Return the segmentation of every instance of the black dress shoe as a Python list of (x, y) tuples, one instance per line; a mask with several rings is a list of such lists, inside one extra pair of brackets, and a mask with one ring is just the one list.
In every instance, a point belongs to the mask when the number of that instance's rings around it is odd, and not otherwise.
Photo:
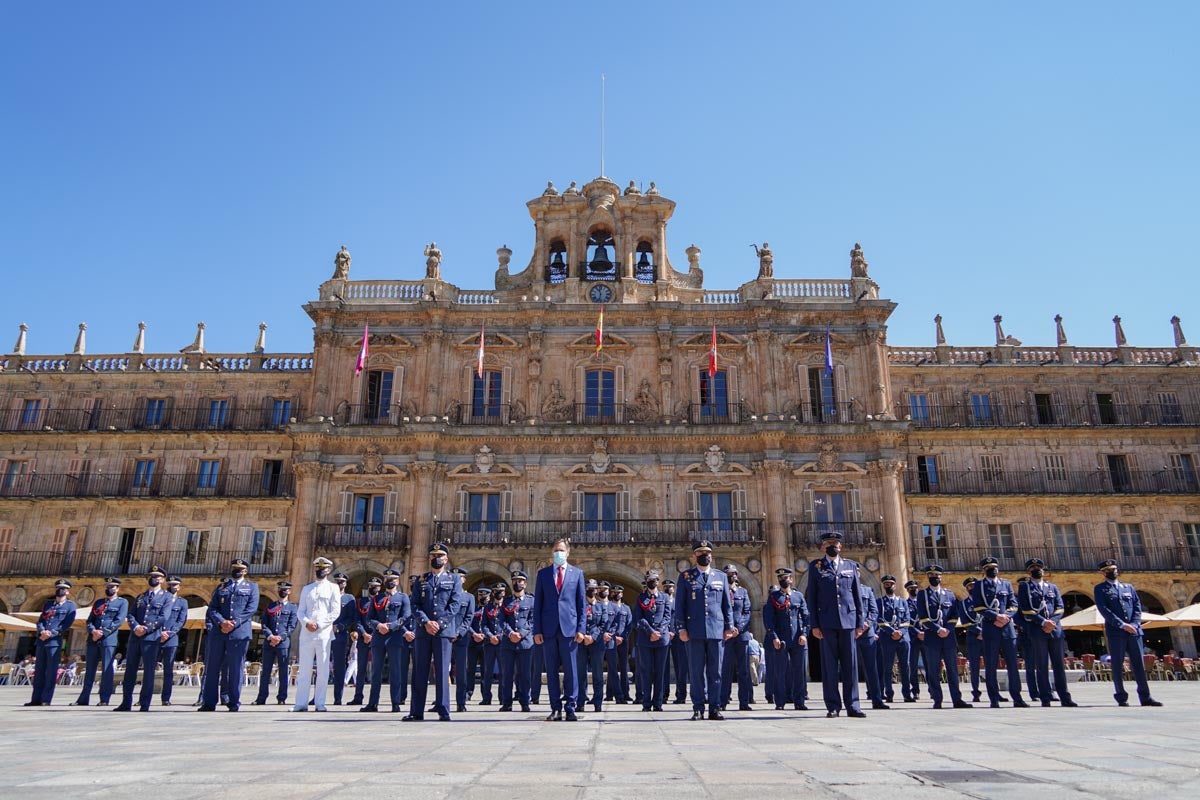
[(785, 710), (785, 707), (782, 705), (777, 705), (773, 708), (775, 708), (775, 710), (780, 711)]
[(238, 712), (240, 707), (237, 705), (229, 704), (226, 706), (229, 712)]
[[(1121, 707), (1129, 707), (1129, 702), (1125, 701), (1121, 701), (1116, 704)], [(1162, 703), (1158, 703), (1159, 706)], [(1147, 704), (1142, 704), (1145, 705), (1149, 705)], [(1157, 703), (1157, 701), (1154, 702)]]
[(527, 713), (531, 712), (530, 705), (528, 704), (521, 704), (520, 708), (522, 712)]
[(69, 703), (70, 706), (87, 706), (90, 704), (87, 702), (82, 702), (78, 700)]
[(873, 702), (871, 707), (875, 710), (889, 710), (890, 706), (883, 702)]
[(753, 707), (748, 704), (739, 704), (738, 711), (753, 711)]
[(167, 707), (171, 706), (172, 702), (168, 700), (165, 700), (161, 702), (161, 706)]
[(654, 706), (653, 705), (652, 710), (656, 712), (663, 712), (664, 710), (663, 706), (659, 705), (658, 706)]
[[(216, 709), (215, 706), (205, 705), (201, 704), (196, 710), (200, 712), (215, 712)], [(129, 710), (128, 708), (122, 709), (119, 707), (113, 710)]]
[(981, 702), (981, 693), (975, 691), (972, 696), (972, 702), (977, 703)]
[[(287, 705), (287, 701), (283, 699), (279, 699), (277, 698), (276, 704), (279, 705)], [(308, 704), (313, 706), (313, 703)]]
[(1031, 706), (1021, 698), (1017, 698), (1013, 703), (1014, 708), (1028, 708)]
[(835, 718), (840, 715), (840, 711), (827, 711), (826, 718)]
[(703, 719), (703, 711), (695, 710), (692, 715), (690, 720), (695, 721)]
[(492, 704), (492, 701), (489, 699), (485, 699), (487, 700), (483, 700), (477, 705), (482, 706), (488, 706)]
[(918, 700), (917, 699), (916, 697), (907, 697), (902, 701), (905, 703), (914, 703)]
[(866, 718), (866, 713), (858, 709), (851, 709), (847, 711), (847, 717), (858, 718)]
[(956, 709), (962, 709), (973, 708), (973, 704), (967, 702), (962, 700), (957, 700), (953, 702), (953, 707)]
[(545, 721), (562, 721), (562, 712), (552, 710), (545, 719)]
[(459, 713), (465, 713), (466, 711), (466, 706), (462, 704), (460, 704), (456, 706), (456, 712)]
[(39, 706), (43, 705), (43, 703), (35, 701), (31, 701), (24, 703), (24, 707), (32, 707)]
[(501, 712), (511, 712), (512, 708), (511, 704), (507, 705), (503, 705), (499, 706), (497, 710)]
[(1042, 707), (1051, 707), (1052, 703), (1048, 701), (1044, 701), (1040, 703)]
[(363, 705), (359, 710), (361, 712), (378, 712), (378, 707), (373, 704)]
[(299, 708), (294, 708), (290, 709), (291, 713), (308, 713), (308, 707), (301, 707)]
[(391, 713), (399, 713), (402, 709), (400, 704), (393, 703), (391, 707)]
[(343, 705), (342, 701), (336, 699), (333, 703), (334, 706), (339, 706)]
[(424, 721), (424, 715), (417, 715), (409, 714), (402, 717), (402, 721), (408, 722), (411, 721)]
[(1061, 707), (1078, 707), (1078, 703), (1070, 699), (1068, 699), (1061, 702)]
[(251, 703), (252, 705), (261, 706), (266, 705), (266, 701), (261, 699), (256, 699)]
[(794, 710), (807, 711), (810, 710), (805, 703), (794, 704)]
[(447, 713), (439, 713), (438, 716), (439, 721), (443, 722), (447, 722), (451, 721), (451, 716)]
[(314, 711), (318, 713), (325, 713), (327, 712), (327, 708), (315, 708)]
[(570, 710), (566, 710), (565, 715), (565, 721), (573, 722), (578, 721), (579, 717), (574, 711)]
[(352, 700), (345, 704), (351, 706), (357, 706), (362, 705), (362, 701), (360, 700)]
[(942, 707), (942, 701), (934, 701), (932, 708), (935, 709), (941, 709)]
[(109, 706), (109, 702), (107, 701), (102, 701), (97, 704), (100, 707), (105, 707)]
[(672, 704), (683, 704), (686, 702), (686, 698), (677, 698), (672, 701)]
[(132, 710), (131, 704), (122, 703), (111, 710), (117, 712), (131, 712)]
[[(1163, 704), (1159, 701), (1152, 699), (1148, 699), (1140, 704), (1144, 707), (1161, 707)], [(1128, 705), (1126, 703), (1122, 705)]]
[[(1008, 697), (1002, 695), (997, 698), (1001, 702), (1008, 702), (1010, 701)], [(1035, 696), (1033, 699), (1037, 699)]]
[(716, 709), (708, 711), (708, 720), (721, 721), (725, 720), (725, 718), (721, 711)]
[(990, 708), (995, 709), (1000, 707), (1000, 703), (997, 701), (991, 701), (990, 704)]

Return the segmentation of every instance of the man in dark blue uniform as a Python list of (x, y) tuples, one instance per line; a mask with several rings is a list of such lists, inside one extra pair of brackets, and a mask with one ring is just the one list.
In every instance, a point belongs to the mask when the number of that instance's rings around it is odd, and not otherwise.
[(456, 713), (466, 713), (466, 705), (472, 686), (472, 666), (470, 660), (470, 646), (472, 642), (473, 623), (476, 613), (475, 596), (465, 589), (465, 582), (468, 574), (465, 569), (455, 567), (454, 571), (459, 577), (461, 589), (460, 598), (460, 614), (455, 635), (452, 641), (452, 654), (456, 699)]
[(920, 698), (920, 670), (923, 657), (925, 634), (919, 623), (919, 618), (917, 612), (917, 598), (920, 584), (911, 579), (905, 582), (904, 587), (907, 597), (911, 627), (910, 632), (910, 654), (908, 668), (913, 702)]
[(609, 622), (609, 616), (604, 605), (598, 601), (599, 583), (594, 579), (588, 579), (585, 586), (586, 603), (585, 608), (585, 627), (583, 641), (577, 651), (577, 663), (578, 685), (576, 708), (582, 708), (589, 700), (587, 693), (587, 677), (590, 668), (592, 676), (592, 694), (591, 701), (596, 712), (601, 712), (604, 695), (603, 677), (604, 639), (605, 629)]
[(259, 690), (253, 705), (265, 705), (269, 692), (271, 676), (277, 667), (278, 673), (277, 705), (287, 704), (291, 638), (299, 623), (296, 604), (290, 602), (291, 582), (280, 581), (276, 583), (279, 600), (268, 605), (260, 617), (263, 638), (262, 655), (262, 667), (259, 678)]
[(999, 658), (1003, 654), (1007, 667), (1009, 690), (1012, 695), (1014, 707), (1029, 707), (1023, 699), (1016, 646), (1017, 631), (1014, 623), (1018, 613), (1017, 599), (1011, 583), (999, 577), (999, 562), (995, 557), (987, 556), (981, 560), (980, 565), (984, 573), (984, 578), (976, 583), (971, 594), (974, 610), (981, 615), (985, 669), (985, 681), (991, 707), (998, 708), (1000, 703), (1006, 699), (1000, 693), (997, 675)]
[[(401, 690), (400, 700), (401, 706), (409, 701), (409, 688), (411, 684), (414, 664), (414, 652), (417, 626), (414, 619), (410, 618), (405, 631), (399, 640), (400, 654), (399, 660), (401, 673)], [(410, 601), (410, 614), (412, 610), (411, 602), (415, 594), (416, 586), (421, 576), (417, 575), (408, 575), (407, 590)]]
[(670, 598), (658, 588), (661, 574), (656, 570), (651, 570), (645, 574), (645, 588), (637, 597), (632, 611), (633, 631), (635, 642), (637, 692), (643, 711), (662, 711), (666, 687), (666, 671), (669, 643), (672, 637), (670, 613)]
[(481, 621), (483, 656), (483, 666), (481, 676), (481, 706), (490, 705), (500, 666), (499, 655), (502, 635), (503, 604), (507, 591), (507, 584), (500, 582), (493, 584), (487, 600), (484, 605)]
[(139, 698), (139, 709), (148, 712), (154, 689), (154, 676), (158, 661), (161, 632), (165, 629), (174, 609), (175, 597), (163, 589), (162, 584), (166, 577), (165, 571), (154, 565), (147, 576), (149, 589), (136, 598), (127, 621), (131, 632), (126, 645), (125, 675), (122, 682), (122, 702), (112, 710), (123, 712), (132, 711), (133, 691), (140, 673), (142, 682)]
[(980, 684), (980, 663), (983, 652), (982, 616), (974, 610), (975, 602), (972, 596), (977, 579), (973, 577), (968, 577), (962, 583), (968, 595), (960, 601), (959, 623), (965, 634), (965, 648), (972, 691), (972, 702), (980, 702), (981, 695)]
[(1142, 624), (1142, 611), (1140, 599), (1132, 584), (1119, 581), (1119, 566), (1115, 560), (1109, 559), (1099, 563), (1098, 568), (1104, 575), (1105, 580), (1094, 587), (1094, 601), (1105, 622), (1105, 634), (1113, 666), (1114, 697), (1120, 707), (1128, 706), (1128, 694), (1124, 687), (1122, 664), (1127, 656), (1136, 680), (1140, 705), (1157, 707), (1163, 704), (1151, 697), (1143, 661)]
[(364, 698), (364, 688), (370, 681), (370, 669), (371, 643), (374, 637), (374, 628), (370, 626), (369, 616), (376, 596), (382, 589), (382, 580), (378, 577), (372, 576), (367, 583), (367, 597), (356, 599), (357, 620), (351, 637), (356, 651), (355, 692), (352, 699), (347, 705), (361, 705)]
[(706, 704), (709, 720), (724, 720), (719, 707), (722, 695), (721, 678), (721, 657), (725, 642), (740, 633), (734, 626), (730, 592), (724, 575), (712, 568), (712, 543), (702, 539), (692, 547), (695, 566), (679, 574), (675, 604), (676, 621), (680, 638), (686, 641), (693, 710), (692, 720), (703, 720)]
[(423, 719), (432, 663), (435, 686), (435, 708), (440, 721), (450, 721), (450, 699), (449, 680), (453, 641), (461, 623), (461, 599), (462, 585), (459, 576), (447, 568), (449, 545), (436, 541), (428, 550), (430, 570), (419, 577), (414, 589), (412, 600), (413, 626), (415, 630), (412, 700), (409, 713), (402, 721), (419, 721)]
[(671, 617), (672, 631), (672, 638), (668, 647), (670, 651), (669, 663), (666, 672), (666, 689), (663, 697), (670, 695), (670, 687), (673, 680), (675, 688), (673, 704), (683, 704), (687, 702), (688, 670), (688, 661), (686, 644), (679, 638), (677, 619), (675, 612), (676, 585), (674, 581), (668, 579), (663, 582), (664, 592), (668, 597), (671, 607), (669, 612)]
[(864, 632), (856, 641), (859, 661), (867, 686), (868, 696), (872, 703), (872, 708), (876, 710), (886, 710), (890, 708), (884, 701), (882, 691), (882, 684), (879, 673), (879, 632), (878, 628), (879, 610), (876, 598), (871, 587), (860, 581), (861, 602), (863, 610)]
[(388, 666), (390, 700), (393, 713), (401, 712), (401, 697), (404, 691), (402, 683), (401, 642), (405, 633), (409, 631), (411, 616), (411, 602), (409, 596), (400, 590), (399, 585), (401, 576), (397, 570), (389, 568), (384, 573), (384, 589), (373, 598), (368, 613), (367, 629), (371, 635), (371, 688), (368, 703), (360, 708), (360, 712), (378, 712), (385, 661)]
[(207, 612), (207, 618), (213, 625), (207, 655), (202, 701), (199, 711), (215, 711), (223, 681), (223, 691), (228, 693), (227, 710), (234, 712), (239, 711), (245, 658), (252, 633), (251, 621), (259, 606), (259, 586), (247, 578), (248, 563), (240, 558), (231, 561), (229, 582), (215, 592)]
[(335, 621), (330, 648), (331, 670), (333, 686), (334, 706), (342, 705), (350, 652), (350, 636), (356, 627), (358, 616), (358, 607), (355, 599), (347, 590), (349, 579), (346, 573), (338, 571), (333, 576), (333, 580), (341, 592), (339, 618)]
[(600, 582), (597, 592), (597, 606), (602, 610), (604, 620), (601, 637), (602, 649), (602, 658), (601, 675), (606, 668), (608, 672), (607, 679), (604, 684), (604, 701), (614, 702), (614, 685), (617, 644), (620, 622), (619, 614), (615, 603), (609, 599), (613, 586), (609, 581), (605, 580)]
[(121, 583), (120, 578), (110, 577), (105, 580), (105, 597), (94, 602), (87, 620), (88, 641), (87, 639), (85, 673), (80, 695), (71, 705), (88, 706), (97, 668), (101, 668), (101, 679), (99, 689), (99, 706), (108, 706), (114, 690), (114, 660), (118, 639), (117, 632), (128, 616), (128, 601), (117, 594)]
[(475, 611), (472, 618), (470, 640), (468, 644), (468, 699), (472, 699), (476, 685), (476, 675), (478, 675), (478, 683), (481, 693), (480, 705), (490, 705), (492, 700), (492, 682), (485, 679), (486, 675), (485, 667), (486, 657), (484, 622), (486, 607), (490, 599), (491, 591), (488, 586), (482, 584), (476, 588)]
[(170, 706), (173, 693), (175, 656), (179, 646), (179, 634), (184, 628), (187, 621), (188, 605), (186, 599), (179, 596), (182, 581), (179, 576), (173, 575), (166, 580), (167, 592), (173, 597), (173, 607), (160, 633), (159, 658), (163, 671), (163, 677), (160, 701), (163, 706)]
[[(1035, 661), (1032, 657), (1032, 647), (1029, 635), (1029, 627), (1023, 615), (1018, 613), (1014, 615), (1014, 626), (1017, 632), (1016, 643), (1018, 657), (1024, 661), (1024, 685), (1028, 692), (1031, 702), (1039, 701), (1040, 697), (1038, 692)], [(1015, 591), (1019, 592), (1021, 586), (1028, 580), (1028, 576), (1021, 576), (1016, 580)], [(1051, 700), (1058, 699), (1052, 696)]]
[(64, 578), (55, 582), (55, 597), (44, 604), (37, 623), (35, 652), (36, 662), (32, 688), (32, 698), (24, 706), (50, 706), (57, 680), (63, 644), (76, 617), (77, 606), (69, 597), (72, 583)]
[(1045, 564), (1041, 558), (1031, 558), (1024, 563), (1030, 578), (1018, 591), (1018, 605), (1022, 616), (1026, 623), (1031, 643), (1031, 655), (1035, 663), (1038, 691), (1042, 706), (1051, 706), (1050, 669), (1053, 668), (1054, 684), (1060, 703), (1063, 707), (1077, 707), (1068, 690), (1065, 668), (1065, 636), (1060, 622), (1066, 608), (1061, 593), (1055, 584), (1044, 579)]
[(752, 612), (748, 591), (741, 586), (737, 568), (732, 564), (727, 564), (723, 570), (730, 588), (733, 625), (738, 631), (737, 636), (725, 642), (722, 659), (722, 692), (721, 709), (725, 709), (731, 701), (733, 682), (737, 680), (739, 711), (752, 711), (754, 688), (750, 673), (750, 658), (749, 645), (752, 635), (750, 628)]
[(897, 665), (904, 702), (915, 702), (910, 674), (912, 621), (908, 601), (897, 595), (895, 587), (896, 579), (891, 575), (884, 575), (881, 582), (885, 593), (878, 598), (880, 643), (880, 674), (885, 702), (894, 702), (893, 676), (893, 664)]
[(762, 613), (765, 631), (764, 647), (772, 663), (768, 678), (773, 681), (770, 691), (776, 710), (783, 710), (787, 702), (792, 702), (795, 710), (807, 710), (808, 654), (808, 636), (810, 629), (810, 615), (803, 593), (793, 589), (793, 570), (779, 567), (776, 571), (777, 588), (772, 591), (764, 604)]
[(944, 665), (948, 687), (955, 708), (972, 708), (971, 704), (962, 699), (957, 670), (957, 640), (955, 633), (960, 604), (952, 591), (941, 586), (943, 567), (930, 564), (925, 570), (929, 585), (918, 594), (918, 621), (925, 633), (924, 648), (927, 681), (934, 709), (942, 709), (943, 695), (940, 678), (941, 669)]
[(616, 612), (618, 616), (616, 643), (616, 671), (611, 670), (608, 682), (610, 692), (614, 694), (617, 704), (626, 704), (630, 702), (629, 684), (630, 654), (632, 646), (632, 610), (623, 600), (624, 587), (619, 584), (612, 586), (612, 595)]
[[(844, 704), (849, 717), (866, 717), (859, 704), (858, 676), (856, 639), (864, 633), (865, 617), (859, 584), (859, 564), (840, 556), (842, 539), (841, 532), (829, 531), (821, 538), (825, 556), (810, 563), (806, 600), (810, 614), (812, 635), (821, 641), (823, 695), (828, 717), (838, 717)], [(841, 694), (839, 698), (839, 680), (841, 684)]]
[(500, 647), (501, 672), (500, 711), (512, 711), (514, 699), (513, 690), (515, 681), (516, 699), (523, 712), (530, 712), (530, 694), (531, 666), (533, 650), (532, 622), (534, 601), (526, 592), (528, 577), (524, 571), (517, 570), (511, 573), (514, 596), (504, 604), (502, 610), (502, 629), (503, 636)]

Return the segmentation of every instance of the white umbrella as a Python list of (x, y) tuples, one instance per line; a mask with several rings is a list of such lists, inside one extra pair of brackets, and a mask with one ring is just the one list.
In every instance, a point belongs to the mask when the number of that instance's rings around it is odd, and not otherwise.
[[(1072, 630), (1103, 630), (1106, 622), (1096, 606), (1091, 606), (1062, 619), (1062, 628)], [(1175, 622), (1167, 617), (1147, 612), (1142, 612), (1142, 628), (1147, 629), (1171, 626)]]
[[(204, 629), (206, 626), (206, 617), (209, 606), (200, 606), (193, 608), (189, 608), (186, 621), (183, 627), (186, 629)], [(261, 623), (251, 620), (251, 625), (253, 630), (261, 630)]]
[(36, 624), (7, 614), (0, 613), (0, 630), (5, 631), (29, 631), (36, 630)]
[(1200, 625), (1200, 603), (1196, 603), (1168, 613), (1166, 617), (1172, 620), (1178, 625), (1189, 625), (1193, 626)]

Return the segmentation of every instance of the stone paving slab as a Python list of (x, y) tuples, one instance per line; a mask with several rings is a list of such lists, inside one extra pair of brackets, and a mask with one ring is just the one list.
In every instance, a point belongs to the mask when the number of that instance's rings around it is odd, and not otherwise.
[(1200, 683), (1154, 683), (1154, 694), (1167, 705), (1160, 709), (1118, 708), (1111, 699), (1111, 684), (1082, 684), (1072, 689), (1082, 708), (932, 710), (927, 702), (896, 705), (891, 711), (869, 712), (867, 719), (826, 719), (822, 710), (729, 712), (727, 722), (691, 722), (688, 705), (648, 714), (632, 706), (612, 706), (602, 714), (587, 713), (579, 723), (544, 723), (545, 705), (528, 714), (497, 713), (492, 706), (456, 715), (453, 722), (400, 723), (399, 713), (360, 714), (355, 707), (331, 707), (328, 714), (294, 714), (279, 706), (245, 707), (238, 713), (194, 714), (195, 689), (177, 687), (174, 706), (112, 716), (108, 708), (70, 708), (71, 689), (60, 687), (57, 706), (23, 709), (29, 687), (0, 686), (5, 795), (23, 798), (122, 797), (149, 790), (175, 799), (236, 797), (322, 798), (393, 789), (421, 799), (498, 797), (662, 800), (779, 795), (870, 800), (877, 798), (1022, 798), (1052, 792), (1055, 800), (1138, 797), (1169, 793), (1176, 797), (1200, 796)]

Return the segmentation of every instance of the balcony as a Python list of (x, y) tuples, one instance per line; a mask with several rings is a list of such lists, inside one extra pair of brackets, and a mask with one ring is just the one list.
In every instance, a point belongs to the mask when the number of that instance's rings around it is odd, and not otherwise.
[(210, 405), (162, 408), (151, 412), (144, 407), (114, 407), (20, 409), (0, 412), (0, 432), (167, 431), (271, 431), (280, 429), (301, 413), (299, 407), (293, 404), (287, 409), (287, 418), (273, 409), (253, 408), (228, 408), (216, 411)]
[(920, 409), (920, 413), (912, 413), (914, 409), (897, 409), (898, 413), (908, 415), (916, 429), (1055, 427), (1150, 426), (1200, 426), (1200, 406), (1174, 403), (1114, 404), (1079, 403), (1071, 404), (1064, 403), (1034, 404), (1021, 403), (1009, 406), (992, 404), (983, 409), (966, 404), (931, 406)]
[(791, 523), (790, 546), (801, 550), (820, 549), (823, 536), (832, 531), (842, 533), (843, 546), (848, 547), (871, 549), (883, 549), (883, 526), (881, 522), (795, 522)]
[(810, 403), (802, 403), (797, 406), (795, 413), (795, 420), (797, 424), (811, 425), (828, 424), (850, 424), (862, 421), (863, 417), (860, 409), (856, 409), (856, 405), (853, 401), (838, 403), (823, 403), (815, 406)]
[(1117, 559), (1122, 571), (1182, 571), (1187, 572), (1200, 570), (1200, 544), (1131, 545), (1075, 546), (1056, 547), (1042, 544), (1025, 547), (990, 548), (986, 547), (930, 547), (918, 542), (913, 548), (914, 567), (919, 572), (927, 563), (935, 563), (951, 571), (979, 574), (979, 561), (988, 555), (997, 558), (1003, 576), (1011, 579), (1026, 574), (1024, 563), (1026, 559), (1037, 557), (1045, 561), (1050, 572), (1095, 572), (1097, 563), (1109, 558)]
[(751, 412), (749, 406), (743, 403), (695, 403), (689, 404), (685, 423), (695, 425), (722, 425), (748, 423), (751, 419)]
[(370, 524), (356, 523), (346, 524), (322, 523), (317, 526), (315, 547), (326, 549), (363, 550), (385, 550), (394, 552), (406, 549), (410, 542), (410, 526), (404, 523), (390, 524)]
[(97, 577), (142, 575), (155, 565), (173, 575), (213, 577), (227, 575), (232, 558), (244, 558), (249, 564), (250, 579), (287, 574), (288, 568), (288, 554), (286, 549), (273, 549), (258, 554), (241, 550), (205, 550), (199, 551), (171, 550), (135, 552), (127, 549), (117, 551), (85, 550), (75, 553), (65, 553), (58, 551), (0, 551), (0, 575), (9, 576)]
[(204, 485), (197, 474), (158, 474), (147, 480), (137, 480), (132, 474), (110, 473), (93, 473), (80, 475), (41, 473), (0, 477), (0, 498), (26, 498), (35, 497), (58, 498), (101, 497), (143, 498), (280, 498), (293, 496), (293, 475), (288, 473), (268, 477), (261, 473), (221, 475)]
[(1172, 470), (1113, 472), (1098, 469), (1090, 471), (1007, 470), (999, 471), (978, 470), (952, 471), (940, 470), (934, 481), (927, 475), (912, 472), (906, 473), (906, 491), (911, 494), (978, 495), (1012, 495), (1131, 494), (1200, 494), (1200, 484), (1195, 476)]
[(691, 543), (700, 539), (708, 539), (716, 546), (759, 546), (763, 541), (763, 521), (760, 517), (706, 520), (688, 519), (617, 520), (607, 521), (553, 520), (459, 521), (437, 523), (437, 537), (455, 546), (493, 548), (535, 547), (548, 549), (553, 541), (560, 536), (568, 536), (573, 547), (586, 546), (649, 546), (690, 547)]

